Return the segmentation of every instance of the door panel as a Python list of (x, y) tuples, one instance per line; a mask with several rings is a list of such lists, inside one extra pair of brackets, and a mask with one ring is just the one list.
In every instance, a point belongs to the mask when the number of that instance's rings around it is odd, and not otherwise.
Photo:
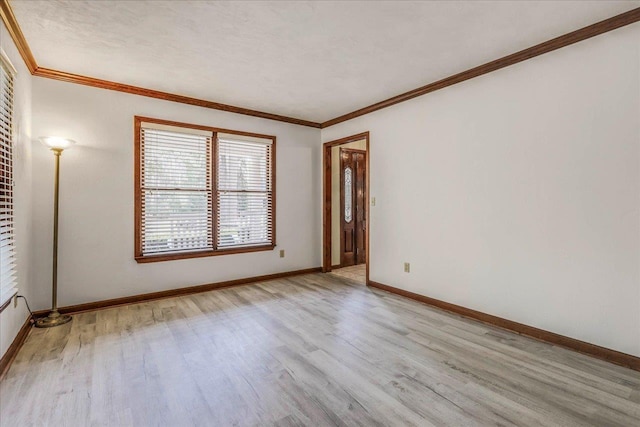
[(341, 234), (340, 250), (341, 266), (348, 266), (366, 262), (366, 212), (367, 204), (365, 199), (366, 195), (366, 152), (360, 150), (346, 149), (340, 149), (340, 188)]
[(355, 191), (354, 197), (355, 197), (356, 216), (355, 235), (356, 257), (355, 264), (361, 264), (366, 262), (366, 244), (365, 240), (366, 236), (366, 209), (367, 205), (365, 197), (366, 197), (365, 185), (366, 181), (366, 161), (364, 153), (357, 153), (354, 155), (356, 164), (356, 178), (354, 183)]

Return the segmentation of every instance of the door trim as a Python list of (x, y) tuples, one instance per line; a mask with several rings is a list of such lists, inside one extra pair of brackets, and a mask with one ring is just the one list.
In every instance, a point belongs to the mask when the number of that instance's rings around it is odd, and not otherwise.
[(337, 146), (364, 139), (366, 143), (366, 189), (365, 189), (368, 214), (365, 234), (366, 284), (369, 285), (370, 255), (370, 225), (371, 221), (370, 204), (370, 133), (367, 131), (358, 134), (327, 142), (323, 144), (323, 250), (323, 256), (322, 271), (326, 273), (332, 271), (331, 258), (331, 246), (332, 242), (331, 235), (332, 224), (331, 211), (332, 204), (331, 195), (332, 191), (331, 180), (332, 165), (331, 164), (331, 148)]

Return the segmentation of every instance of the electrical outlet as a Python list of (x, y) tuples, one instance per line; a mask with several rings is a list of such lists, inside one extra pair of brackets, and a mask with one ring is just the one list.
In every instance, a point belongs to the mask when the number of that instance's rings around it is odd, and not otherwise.
[(280, 250), (279, 254), (280, 258), (284, 258), (285, 256), (285, 252), (284, 250)]
[(406, 262), (404, 264), (404, 272), (409, 273), (410, 273), (410, 263)]
[(375, 206), (376, 205), (376, 201), (375, 197), (372, 197), (371, 200), (371, 206)]

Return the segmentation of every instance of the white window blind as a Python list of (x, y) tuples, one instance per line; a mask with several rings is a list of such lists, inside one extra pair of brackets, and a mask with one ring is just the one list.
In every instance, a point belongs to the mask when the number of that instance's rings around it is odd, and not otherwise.
[(139, 133), (136, 139), (138, 159), (136, 202), (136, 261), (150, 262), (227, 253), (272, 249), (275, 244), (273, 170), (274, 166), (275, 138), (253, 134), (236, 134), (231, 131), (217, 132), (215, 128), (152, 119), (136, 118)]
[(272, 140), (266, 139), (245, 137), (226, 134), (218, 134), (217, 191), (217, 240), (219, 249), (227, 248), (264, 245), (273, 243), (273, 200), (272, 177)]
[(14, 70), (4, 54), (0, 51), (0, 304), (4, 303), (14, 295), (17, 291), (16, 266), (14, 228), (14, 195), (13, 130)]
[(211, 174), (212, 146), (212, 132), (142, 123), (140, 139), (141, 217), (141, 237), (142, 255), (148, 255), (213, 250), (213, 194)]

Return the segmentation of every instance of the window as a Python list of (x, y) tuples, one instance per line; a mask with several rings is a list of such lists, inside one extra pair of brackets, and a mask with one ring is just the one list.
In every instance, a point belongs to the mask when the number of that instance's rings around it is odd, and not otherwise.
[(346, 223), (350, 223), (352, 220), (352, 204), (353, 200), (352, 193), (352, 170), (350, 167), (346, 167), (344, 171), (344, 219)]
[(275, 137), (151, 119), (135, 117), (136, 135), (136, 240), (135, 257), (138, 262), (147, 262), (273, 249), (275, 245), (274, 207), (274, 163)]
[(13, 115), (14, 79), (15, 71), (4, 53), (0, 50), (0, 306), (8, 301), (17, 291), (14, 227), (14, 184), (13, 143)]

